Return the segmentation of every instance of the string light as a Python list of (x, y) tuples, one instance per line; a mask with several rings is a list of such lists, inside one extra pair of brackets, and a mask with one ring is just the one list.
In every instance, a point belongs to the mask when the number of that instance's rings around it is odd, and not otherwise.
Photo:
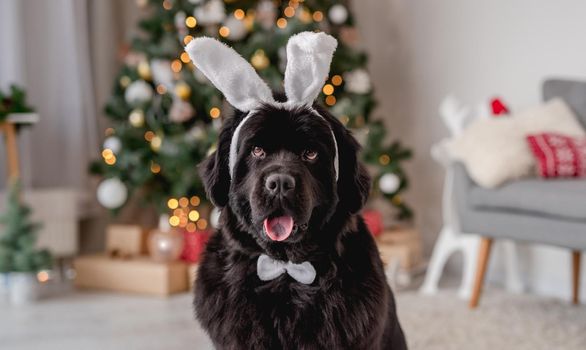
[(322, 90), (325, 95), (332, 95), (334, 91), (334, 86), (330, 84), (325, 84)]
[(115, 130), (111, 127), (107, 127), (109, 128), (105, 129), (105, 136), (110, 136), (114, 134), (115, 132)]
[(289, 6), (284, 9), (284, 15), (289, 18), (293, 17), (295, 14), (295, 9), (293, 7)]
[(114, 165), (116, 162), (116, 158), (117, 157), (113, 156), (112, 157), (105, 159), (105, 163), (109, 165)]
[(164, 0), (162, 5), (165, 10), (170, 10), (172, 7), (172, 2), (169, 0)]
[(199, 212), (197, 210), (193, 210), (189, 212), (188, 216), (190, 220), (195, 222), (199, 220), (200, 216)]
[(173, 72), (178, 73), (180, 72), (182, 68), (182, 64), (180, 60), (178, 59), (174, 59), (171, 64), (171, 68)]
[(180, 56), (180, 60), (184, 63), (188, 63), (190, 62), (190, 58), (188, 54), (185, 52), (183, 52)]
[(336, 86), (340, 86), (342, 84), (343, 80), (341, 76), (339, 75), (334, 75), (331, 80), (333, 85)]
[(192, 198), (191, 196), (190, 202), (192, 206), (197, 207), (200, 203), (201, 202), (199, 197), (197, 196), (193, 196)]
[(179, 217), (175, 216), (171, 216), (169, 219), (169, 224), (174, 227), (178, 226), (180, 222), (180, 221)]
[(50, 276), (49, 277), (49, 273), (46, 271), (39, 271), (37, 274), (37, 280), (42, 283), (44, 283), (48, 281)]
[(150, 169), (153, 174), (158, 174), (161, 170), (161, 169), (160, 165), (156, 163), (151, 161), (151, 164)]
[(154, 132), (150, 131), (146, 131), (148, 132), (145, 132), (144, 137), (146, 141), (151, 142), (152, 140), (155, 136)]
[(321, 22), (322, 21), (324, 16), (322, 12), (320, 11), (315, 11), (312, 16), (313, 20), (317, 22)]
[(230, 29), (228, 27), (224, 26), (222, 26), (219, 30), (219, 35), (223, 37), (228, 37), (230, 34)]
[(186, 35), (183, 39), (184, 44), (186, 45), (194, 39), (194, 37), (190, 35)]
[(168, 208), (171, 209), (175, 209), (177, 208), (179, 204), (177, 199), (173, 198), (170, 198), (167, 203)]
[(106, 159), (113, 157), (114, 155), (112, 150), (107, 148), (102, 151), (102, 156), (105, 160)]
[(179, 199), (179, 203), (180, 207), (184, 208), (188, 206), (189, 205), (189, 201), (188, 198), (184, 197), (183, 197)]
[(156, 90), (158, 94), (162, 95), (166, 93), (167, 92), (167, 88), (162, 84), (158, 84), (156, 87)]
[(205, 230), (206, 229), (208, 224), (206, 219), (201, 219), (197, 221), (197, 228), (201, 230)]
[(241, 20), (244, 19), (245, 15), (245, 13), (242, 9), (238, 9), (234, 11), (234, 16), (237, 20)]
[(301, 22), (307, 24), (311, 22), (312, 21), (312, 17), (310, 13), (306, 8), (302, 7), (299, 14), (299, 18)]
[(390, 162), (390, 156), (386, 154), (384, 154), (379, 157), (379, 163), (382, 165), (388, 165)]
[(116, 162), (116, 157), (111, 149), (107, 149), (107, 148), (102, 151), (102, 157), (103, 157), (106, 164), (110, 165), (114, 165)]
[(211, 118), (216, 119), (220, 116), (221, 112), (219, 108), (215, 107), (214, 107), (212, 108), (211, 108), (209, 113)]
[(287, 24), (287, 20), (284, 18), (279, 18), (276, 23), (277, 27), (280, 27), (278, 28), (282, 29), (286, 28)]
[(195, 232), (197, 228), (196, 229), (196, 224), (194, 223), (188, 223), (186, 226), (186, 230), (191, 233), (194, 233)]
[(326, 97), (325, 101), (328, 106), (332, 106), (335, 105), (336, 101), (336, 98), (332, 95)]
[(192, 28), (196, 27), (197, 23), (196, 17), (190, 16), (185, 19), (185, 23), (187, 27)]
[(179, 217), (185, 214), (184, 213), (184, 212), (182, 208), (176, 208), (175, 210), (174, 208), (173, 215), (174, 215)]

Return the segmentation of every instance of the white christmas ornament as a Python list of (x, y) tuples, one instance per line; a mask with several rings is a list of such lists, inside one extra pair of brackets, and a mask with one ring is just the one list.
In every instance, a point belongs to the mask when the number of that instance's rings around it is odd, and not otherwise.
[(110, 136), (104, 140), (103, 147), (105, 149), (109, 149), (115, 154), (116, 154), (121, 150), (122, 146), (121, 140), (118, 137), (114, 136)]
[(105, 207), (109, 209), (114, 209), (118, 208), (123, 205), (127, 198), (128, 194), (127, 188), (122, 181), (117, 178), (109, 178), (101, 182), (97, 189), (97, 199), (100, 204)]
[(226, 15), (225, 9), (224, 2), (220, 0), (211, 0), (202, 5), (197, 7), (194, 11), (194, 15), (198, 21), (198, 23), (204, 26), (212, 25), (221, 23), (225, 19)]
[(212, 226), (212, 227), (217, 229), (219, 224), (219, 220), (221, 212), (217, 207), (214, 207), (211, 212), (210, 217), (210, 222)]
[(156, 85), (161, 84), (169, 90), (173, 88), (174, 84), (173, 72), (171, 69), (171, 63), (167, 60), (153, 59), (151, 62), (151, 68), (153, 79)]
[(175, 26), (178, 32), (179, 37), (180, 41), (188, 32), (185, 21), (186, 20), (186, 16), (185, 12), (181, 11), (177, 12), (174, 18), (174, 20)]
[(382, 192), (386, 194), (390, 194), (394, 193), (399, 189), (400, 183), (400, 178), (395, 174), (391, 173), (387, 173), (383, 175), (382, 175), (380, 179), (379, 180), (379, 187)]
[(362, 69), (357, 69), (352, 71), (351, 71), (344, 74), (345, 86), (346, 90), (352, 93), (361, 94), (368, 94), (371, 90), (371, 82), (369, 74), (366, 70)]
[(131, 83), (128, 87), (125, 92), (125, 98), (126, 102), (132, 105), (141, 104), (139, 103), (145, 102), (149, 100), (153, 97), (153, 90), (151, 86), (143, 80), (138, 80)]
[(348, 17), (348, 11), (345, 6), (341, 5), (342, 4), (338, 4), (333, 6), (329, 9), (328, 15), (332, 23), (339, 25), (345, 23)]
[(195, 112), (194, 108), (191, 104), (187, 102), (182, 100), (181, 98), (175, 97), (172, 104), (169, 112), (169, 116), (170, 120), (176, 123), (181, 123), (186, 121), (190, 119), (194, 116)]
[(236, 41), (240, 40), (245, 37), (247, 33), (247, 29), (244, 21), (236, 19), (234, 16), (229, 16), (224, 23), (224, 24), (229, 30), (228, 40)]
[(206, 133), (204, 128), (200, 125), (196, 125), (190, 129), (189, 130), (186, 135), (186, 140), (191, 141), (199, 141), (203, 140), (206, 136)]
[(277, 14), (275, 5), (272, 1), (266, 0), (262, 0), (257, 6), (256, 19), (261, 25), (265, 30), (269, 30), (274, 26)]

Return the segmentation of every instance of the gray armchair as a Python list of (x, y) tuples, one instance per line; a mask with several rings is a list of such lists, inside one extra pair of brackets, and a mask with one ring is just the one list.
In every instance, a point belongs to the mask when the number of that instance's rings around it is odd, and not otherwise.
[[(487, 189), (477, 186), (468, 176), (462, 164), (454, 164), (454, 192), (457, 214), (463, 232), (476, 232), (482, 235), (478, 256), (474, 285), (469, 307), (475, 308), (478, 304), (493, 240), (503, 238), (521, 241), (547, 244), (570, 249), (573, 257), (573, 302), (578, 304), (578, 292), (580, 269), (580, 252), (586, 249), (586, 179), (566, 179), (552, 180), (528, 179), (512, 182), (497, 189)], [(555, 97), (562, 97), (580, 119), (582, 125), (586, 128), (586, 82), (580, 82), (560, 80), (547, 80), (543, 86), (543, 96), (545, 101)]]

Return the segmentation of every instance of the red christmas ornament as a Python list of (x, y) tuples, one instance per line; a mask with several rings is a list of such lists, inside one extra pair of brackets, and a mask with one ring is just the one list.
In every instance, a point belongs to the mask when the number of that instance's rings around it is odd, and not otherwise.
[(495, 116), (500, 116), (509, 114), (509, 111), (508, 107), (504, 104), (500, 98), (496, 97), (491, 100), (491, 105), (492, 115)]
[(366, 225), (373, 236), (377, 236), (381, 234), (383, 230), (382, 216), (380, 212), (376, 210), (365, 210), (362, 214), (364, 220)]
[(184, 246), (180, 259), (192, 263), (197, 263), (199, 261), (211, 234), (209, 230), (190, 232), (184, 229), (183, 233), (184, 241)]

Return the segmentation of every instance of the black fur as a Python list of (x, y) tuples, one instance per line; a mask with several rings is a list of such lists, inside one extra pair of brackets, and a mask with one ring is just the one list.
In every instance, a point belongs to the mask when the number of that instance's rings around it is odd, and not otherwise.
[[(194, 301), (196, 316), (218, 349), (406, 349), (405, 339), (396, 315), (394, 296), (386, 282), (382, 264), (372, 237), (358, 213), (368, 196), (370, 180), (366, 170), (357, 160), (358, 144), (344, 126), (324, 109), (314, 106), (326, 120), (314, 115), (306, 108), (289, 111), (266, 105), (257, 115), (247, 121), (241, 130), (237, 163), (232, 181), (229, 176), (228, 157), (231, 138), (235, 128), (245, 115), (239, 112), (233, 117), (226, 120), (219, 137), (218, 150), (201, 165), (201, 173), (209, 199), (222, 209), (219, 228), (209, 241), (197, 277)], [(309, 260), (317, 271), (316, 280), (310, 285), (301, 284), (285, 274), (271, 281), (261, 281), (256, 274), (256, 260), (262, 252), (276, 259), (298, 263)], [(262, 223), (265, 217), (290, 214), (296, 223), (294, 231), (288, 239), (282, 242), (270, 241), (263, 232)], [(267, 194), (263, 185), (265, 177), (275, 171), (287, 173), (296, 179), (295, 192), (290, 198), (276, 199)], [(334, 131), (339, 151), (339, 181), (335, 181), (333, 162), (334, 146), (330, 130)], [(300, 156), (307, 148), (318, 152), (317, 160), (310, 162)], [(263, 160), (251, 156), (251, 148), (261, 146), (267, 154)]]

